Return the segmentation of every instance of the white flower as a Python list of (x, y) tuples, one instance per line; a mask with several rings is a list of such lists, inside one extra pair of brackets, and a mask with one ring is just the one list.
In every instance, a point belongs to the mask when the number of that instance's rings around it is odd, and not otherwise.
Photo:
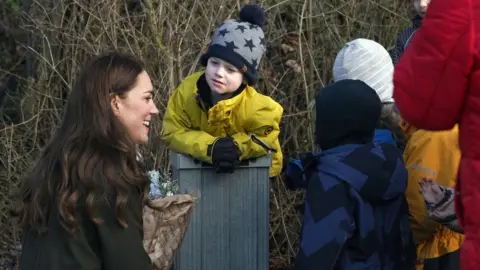
[(148, 172), (148, 176), (149, 176), (151, 182), (155, 183), (155, 185), (159, 185), (160, 173), (156, 170), (152, 170)]
[(171, 173), (165, 174), (161, 173), (156, 170), (150, 170), (148, 174), (150, 181), (150, 189), (149, 198), (152, 199), (163, 197), (171, 196), (178, 193), (179, 187), (175, 180), (171, 180)]

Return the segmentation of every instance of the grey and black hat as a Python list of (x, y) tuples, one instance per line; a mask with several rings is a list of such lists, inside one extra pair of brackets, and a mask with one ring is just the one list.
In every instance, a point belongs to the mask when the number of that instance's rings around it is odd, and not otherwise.
[(209, 57), (215, 57), (228, 62), (236, 67), (243, 72), (249, 84), (254, 84), (257, 80), (257, 72), (260, 61), (266, 49), (266, 46), (263, 28), (265, 21), (265, 15), (263, 10), (259, 5), (249, 4), (243, 7), (240, 12), (240, 19), (234, 19), (226, 20), (215, 32), (207, 52), (200, 59), (202, 65), (206, 67)]

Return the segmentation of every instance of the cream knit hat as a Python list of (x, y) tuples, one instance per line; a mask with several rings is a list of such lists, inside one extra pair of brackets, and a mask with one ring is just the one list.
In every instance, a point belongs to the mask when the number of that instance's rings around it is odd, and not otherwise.
[(338, 81), (346, 79), (357, 79), (364, 82), (376, 91), (382, 103), (386, 103), (393, 102), (393, 73), (394, 67), (388, 51), (383, 46), (376, 42), (371, 40), (359, 38), (347, 43), (337, 55), (333, 67), (333, 73), (334, 81)]

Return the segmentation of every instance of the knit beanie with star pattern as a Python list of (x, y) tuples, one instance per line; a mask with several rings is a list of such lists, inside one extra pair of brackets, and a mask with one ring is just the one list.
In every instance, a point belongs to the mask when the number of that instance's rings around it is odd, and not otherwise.
[(201, 56), (200, 63), (206, 67), (209, 57), (215, 57), (221, 59), (231, 64), (240, 70), (244, 75), (248, 83), (252, 85), (256, 83), (258, 76), (258, 69), (260, 61), (266, 49), (263, 27), (265, 22), (265, 16), (264, 11), (260, 6), (253, 4), (248, 4), (241, 9), (239, 19), (231, 19), (224, 21), (222, 25), (215, 31), (207, 52)]

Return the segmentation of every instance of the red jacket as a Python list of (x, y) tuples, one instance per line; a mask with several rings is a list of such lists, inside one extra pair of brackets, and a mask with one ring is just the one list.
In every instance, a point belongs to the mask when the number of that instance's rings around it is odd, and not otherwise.
[(462, 155), (456, 189), (456, 208), (457, 216), (467, 236), (461, 250), (461, 270), (480, 270), (480, 42), (480, 0), (435, 0), (430, 3), (428, 10), (420, 28), (413, 37), (409, 46), (395, 68), (394, 75), (394, 98), (403, 117), (416, 127), (429, 130), (445, 130), (450, 129), (459, 122), (460, 132), (459, 138)]

